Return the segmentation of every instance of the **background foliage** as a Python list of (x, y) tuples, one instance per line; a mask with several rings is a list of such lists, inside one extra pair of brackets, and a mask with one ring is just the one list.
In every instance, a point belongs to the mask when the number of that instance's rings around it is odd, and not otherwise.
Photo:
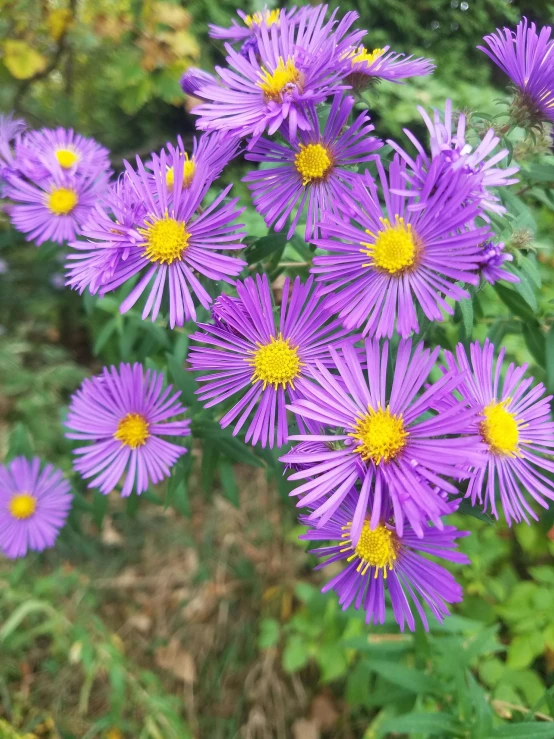
[[(286, 484), (273, 452), (252, 449), (222, 430), (194, 399), (195, 379), (183, 369), (191, 326), (168, 333), (162, 322), (142, 322), (138, 310), (121, 317), (116, 299), (83, 299), (64, 289), (59, 247), (31, 247), (0, 217), (0, 459), (33, 451), (55, 462), (70, 475), (78, 496), (70, 523), (53, 552), (12, 564), (0, 561), (0, 737), (153, 738), (220, 737), (369, 738), (382, 737), (554, 738), (554, 515), (546, 512), (535, 526), (490, 526), (486, 518), (459, 517), (457, 524), (473, 531), (461, 544), (473, 563), (458, 569), (467, 596), (452, 618), (425, 634), (401, 635), (393, 621), (369, 630), (356, 613), (342, 614), (333, 595), (320, 595), (319, 582), (300, 543)], [(31, 126), (71, 125), (111, 148), (116, 170), (124, 157), (147, 153), (182, 133), (188, 141), (195, 127), (177, 83), (189, 64), (208, 67), (222, 60), (221, 48), (207, 39), (206, 23), (229, 24), (234, 3), (104, 0), (0, 0), (0, 108), (23, 115)], [(127, 501), (86, 492), (70, 468), (70, 448), (60, 428), (69, 395), (85, 376), (120, 358), (166, 369), (192, 411), (194, 443), (168, 485)], [(403, 125), (419, 129), (416, 105), (442, 105), (449, 95), (458, 108), (472, 108), (474, 128), (482, 128), (505, 84), (474, 46), (498, 24), (515, 23), (523, 12), (540, 22), (554, 19), (552, 3), (493, 0), (368, 0), (341, 3), (341, 10), (357, 9), (371, 36), (367, 44), (435, 57), (436, 74), (401, 86), (381, 84), (371, 105), (380, 136), (400, 136)], [(460, 305), (452, 322), (426, 327), (425, 339), (451, 348), (457, 341), (489, 337), (519, 363), (529, 360), (533, 374), (554, 392), (553, 264), (554, 166), (549, 135), (515, 139), (514, 156), (522, 168), (521, 183), (504, 195), (511, 214), (502, 237), (516, 253), (521, 283), (514, 287), (487, 287)], [(264, 234), (263, 222), (250, 208), (247, 212), (249, 271), (268, 271), (277, 292), (288, 263), (302, 273), (312, 254), (301, 239)], [(241, 162), (224, 174), (248, 203)]]

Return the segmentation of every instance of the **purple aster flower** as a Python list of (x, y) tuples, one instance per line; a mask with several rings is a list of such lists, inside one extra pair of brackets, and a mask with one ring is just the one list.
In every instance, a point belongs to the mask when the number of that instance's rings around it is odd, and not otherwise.
[(274, 24), (268, 29), (264, 23), (259, 27), (257, 56), (252, 50), (247, 59), (226, 43), (228, 68), (216, 68), (224, 84), (209, 84), (199, 89), (198, 96), (212, 102), (200, 104), (193, 111), (201, 116), (197, 127), (204, 129), (228, 129), (242, 136), (252, 135), (254, 142), (266, 129), (270, 136), (287, 120), (290, 139), (294, 141), (297, 129), (310, 130), (312, 122), (307, 114), (307, 108), (324, 101), (327, 96), (341, 89), (341, 65), (338, 60), (345, 49), (363, 35), (362, 31), (347, 34), (348, 30), (357, 17), (356, 12), (348, 12), (337, 26), (334, 12), (329, 21), (325, 23), (326, 5), (315, 8), (303, 8), (290, 19), (287, 11), (281, 11), (278, 25)]
[(457, 300), (470, 296), (460, 283), (478, 284), (479, 246), (490, 234), (486, 228), (467, 228), (479, 212), (479, 204), (469, 200), (472, 184), (461, 172), (454, 172), (450, 178), (440, 178), (439, 166), (433, 162), (421, 194), (422, 209), (412, 210), (407, 205), (414, 200), (406, 194), (406, 165), (396, 156), (390, 165), (388, 181), (380, 159), (377, 163), (385, 207), (381, 204), (377, 185), (367, 173), (363, 181), (354, 182), (352, 196), (359, 206), (354, 210), (347, 204), (338, 203), (339, 216), (329, 212), (320, 226), (324, 236), (313, 240), (325, 253), (314, 258), (312, 270), (324, 284), (320, 292), (329, 295), (326, 305), (339, 314), (347, 328), (361, 328), (365, 323), (364, 334), (380, 337), (391, 337), (395, 328), (402, 337), (408, 337), (412, 331), (420, 332), (415, 305), (419, 304), (429, 320), (443, 320), (443, 313), (452, 314), (454, 310), (445, 298)]
[[(193, 137), (192, 150), (190, 158), (186, 150), (181, 136), (177, 136), (177, 147), (170, 143), (167, 144), (167, 159), (180, 156), (184, 157), (183, 182), (183, 188), (190, 187), (199, 164), (203, 165), (203, 169), (210, 172), (210, 177), (214, 180), (218, 178), (223, 170), (232, 159), (237, 155), (240, 142), (240, 139), (227, 132), (216, 131), (212, 133), (206, 133), (199, 137)], [(173, 188), (174, 178), (174, 168), (169, 167), (166, 174), (166, 182), (169, 188)]]
[[(262, 25), (268, 28), (275, 26), (279, 27), (281, 11), (280, 9), (269, 9), (265, 8), (250, 15), (245, 13), (240, 8), (237, 12), (243, 24), (238, 23), (234, 18), (231, 22), (231, 27), (225, 28), (213, 24), (209, 24), (209, 34), (211, 38), (229, 41), (233, 43), (238, 42), (243, 42), (252, 39), (258, 30)], [(289, 20), (294, 13), (295, 9), (287, 9), (287, 15)]]
[(496, 33), (483, 37), (490, 49), (478, 46), (493, 62), (499, 66), (518, 88), (518, 92), (512, 106), (512, 113), (518, 126), (543, 120), (554, 122), (554, 41), (550, 39), (552, 30), (549, 26), (541, 27), (539, 34), (534, 23), (528, 24), (527, 18), (523, 18), (517, 27), (515, 32), (507, 28), (497, 29)]
[(513, 261), (513, 255), (504, 252), (505, 246), (504, 242), (495, 242), (490, 240), (481, 244), (480, 272), (484, 279), (491, 284), (501, 280), (514, 283), (520, 281), (519, 277), (511, 272), (507, 271), (504, 267), (505, 263)]
[(385, 80), (401, 84), (404, 79), (417, 76), (425, 76), (431, 74), (435, 68), (433, 61), (425, 58), (413, 58), (413, 54), (406, 58), (405, 54), (389, 51), (390, 47), (378, 48), (369, 51), (363, 46), (348, 48), (342, 55), (341, 59), (346, 62), (343, 68), (346, 80), (354, 89), (359, 90), (367, 88), (375, 80)]
[(73, 450), (76, 457), (74, 466), (84, 479), (92, 479), (87, 487), (96, 487), (104, 494), (110, 494), (125, 473), (121, 496), (129, 496), (134, 489), (138, 495), (147, 490), (149, 484), (159, 482), (170, 475), (171, 468), (187, 450), (183, 447), (165, 440), (161, 436), (182, 437), (190, 435), (190, 421), (176, 419), (187, 411), (179, 401), (180, 393), (174, 392), (171, 385), (163, 389), (164, 375), (144, 368), (136, 362), (134, 365), (122, 364), (118, 367), (104, 368), (101, 375), (85, 380), (79, 390), (72, 396), (66, 423), (68, 430), (66, 437), (93, 443)]
[(12, 114), (0, 115), (0, 166), (12, 168), (14, 163), (13, 158), (13, 152), (12, 145), (14, 141), (21, 133), (25, 129), (26, 125), (25, 121), (21, 119), (14, 119)]
[(105, 191), (106, 181), (94, 175), (80, 176), (70, 173), (53, 175), (34, 184), (12, 171), (7, 175), (2, 194), (13, 202), (6, 209), (15, 228), (26, 235), (26, 241), (35, 241), (38, 246), (47, 240), (62, 244), (75, 238), (91, 214), (99, 198)]
[(486, 340), (483, 346), (476, 342), (470, 346), (469, 359), (461, 343), (457, 346), (456, 355), (445, 351), (448, 372), (462, 372), (463, 381), (458, 390), (467, 405), (477, 411), (477, 427), (486, 447), (486, 465), (478, 468), (469, 482), (466, 494), (474, 505), (478, 501), (498, 519), (498, 502), (502, 507), (508, 524), (537, 517), (529, 502), (529, 497), (547, 509), (549, 500), (554, 500), (553, 472), (554, 424), (551, 420), (550, 396), (544, 397), (545, 389), (542, 383), (532, 386), (533, 377), (524, 378), (528, 364), (518, 367), (511, 363), (503, 373), (505, 349), (501, 349), (495, 362), (493, 344)]
[(353, 166), (374, 159), (373, 153), (382, 145), (380, 140), (369, 135), (374, 129), (366, 112), (361, 113), (351, 126), (347, 125), (354, 103), (354, 98), (335, 95), (322, 133), (315, 108), (311, 113), (312, 128), (309, 132), (300, 131), (296, 139), (287, 141), (283, 144), (261, 138), (245, 156), (248, 160), (279, 165), (274, 167), (249, 173), (244, 179), (253, 193), (253, 200), (256, 208), (265, 218), (266, 223), (270, 228), (274, 223), (276, 232), (282, 230), (288, 218), (293, 216), (287, 237), (291, 238), (307, 205), (306, 240), (311, 240), (317, 222), (323, 219), (323, 213), (330, 212), (337, 214), (336, 204), (347, 201), (355, 208), (350, 192), (350, 183), (359, 176), (351, 170)]
[(208, 84), (217, 84), (217, 79), (209, 73), (199, 68), (189, 67), (180, 80), (180, 84), (182, 89), (185, 94), (199, 97), (199, 90), (204, 86)]
[(390, 365), (392, 377), (387, 381), (389, 344), (366, 340), (364, 363), (351, 346), (343, 345), (340, 350), (329, 348), (339, 378), (319, 362), (309, 370), (310, 379), (302, 378), (296, 383), (297, 397), (288, 408), (297, 415), (323, 425), (324, 434), (300, 434), (291, 438), (303, 442), (324, 442), (326, 446), (316, 453), (299, 445), (281, 458), (282, 462), (301, 465), (301, 469), (290, 476), (289, 480), (307, 480), (290, 494), (301, 497), (297, 506), (313, 508), (309, 518), (321, 527), (327, 522), (356, 483), (360, 485), (352, 526), (352, 540), (358, 542), (368, 511), (368, 503), (372, 494), (371, 527), (375, 529), (391, 501), (398, 531), (401, 536), (405, 518), (420, 537), (425, 523), (429, 519), (440, 528), (440, 517), (449, 512), (447, 500), (438, 491), (454, 494), (459, 490), (444, 478), (464, 479), (470, 474), (461, 469), (470, 460), (477, 468), (482, 460), (482, 444), (475, 430), (471, 433), (475, 412), (460, 402), (452, 402), (452, 407), (436, 410), (438, 401), (449, 395), (461, 382), (460, 373), (454, 369), (427, 387), (428, 377), (437, 360), (440, 347), (430, 351), (420, 343), (412, 350), (412, 340), (401, 340), (395, 362)]
[[(403, 632), (405, 625), (413, 632), (416, 628), (410, 600), (428, 631), (427, 617), (423, 606), (427, 606), (440, 624), (449, 613), (447, 604), (462, 602), (462, 588), (444, 567), (422, 555), (427, 555), (458, 564), (469, 564), (469, 559), (457, 549), (456, 539), (469, 535), (467, 531), (460, 531), (452, 526), (444, 526), (440, 529), (427, 525), (422, 538), (408, 525), (400, 532), (391, 518), (392, 510), (388, 509), (376, 527), (372, 527), (367, 519), (363, 521), (363, 528), (356, 544), (352, 537), (352, 522), (356, 512), (356, 493), (350, 492), (341, 505), (321, 528), (309, 530), (298, 538), (303, 540), (337, 542), (311, 550), (312, 554), (326, 559), (315, 568), (320, 569), (332, 563), (344, 562), (344, 568), (323, 587), (321, 591), (335, 590), (343, 610), (353, 607), (366, 612), (366, 623), (384, 624), (386, 611), (385, 590), (389, 593), (395, 619)], [(305, 515), (299, 520), (307, 526), (311, 523)]]
[[(136, 275), (140, 275), (140, 280), (121, 304), (121, 313), (128, 311), (149, 287), (150, 292), (142, 313), (143, 319), (151, 314), (153, 321), (158, 317), (166, 285), (169, 293), (169, 321), (171, 327), (181, 326), (190, 319), (196, 320), (196, 310), (192, 295), (207, 309), (213, 300), (196, 275), (217, 281), (232, 282), (246, 264), (243, 260), (225, 255), (220, 251), (243, 249), (240, 239), (245, 235), (234, 222), (244, 209), (237, 208), (237, 199), (224, 203), (231, 185), (221, 192), (212, 203), (202, 210), (201, 203), (213, 180), (212, 174), (204, 163), (199, 161), (190, 185), (186, 187), (185, 176), (186, 156), (175, 150), (169, 158), (164, 151), (160, 157), (154, 156), (151, 164), (152, 172), (146, 170), (141, 160), (137, 156), (137, 171), (125, 162), (127, 181), (120, 193), (124, 199), (130, 195), (129, 204), (119, 203), (117, 207), (131, 218), (125, 222), (110, 213), (110, 202), (105, 203), (106, 211), (88, 223), (82, 233), (89, 241), (70, 244), (77, 252), (68, 258), (68, 284), (82, 292), (87, 286), (92, 293), (98, 292), (102, 295), (118, 287)], [(168, 178), (168, 169), (173, 169), (173, 179)]]
[(218, 299), (215, 314), (215, 325), (200, 324), (201, 330), (190, 337), (208, 346), (192, 347), (188, 358), (192, 369), (212, 372), (196, 379), (206, 385), (197, 392), (207, 408), (216, 405), (240, 392), (242, 396), (220, 421), (222, 428), (235, 423), (233, 434), (237, 434), (247, 421), (251, 412), (256, 409), (246, 434), (246, 442), (273, 447), (277, 428), (277, 446), (284, 444), (288, 437), (286, 401), (297, 397), (296, 383), (316, 360), (329, 360), (328, 345), (345, 337), (347, 333), (336, 319), (330, 320), (330, 313), (322, 309), (319, 301), (312, 291), (313, 278), (303, 285), (297, 277), (291, 289), (289, 278), (284, 283), (280, 314), (275, 316), (271, 290), (267, 275), (257, 276), (236, 284), (238, 299), (223, 295)]
[(98, 176), (102, 184), (106, 187), (111, 170), (108, 150), (93, 139), (84, 137), (70, 129), (59, 128), (54, 130), (50, 129), (42, 129), (28, 132), (17, 140), (15, 152), (16, 163), (19, 172), (35, 182), (53, 175), (59, 177), (65, 174), (76, 174), (88, 180)]
[(460, 170), (473, 181), (472, 197), (480, 199), (481, 208), (500, 214), (506, 211), (498, 197), (491, 192), (491, 188), (506, 186), (517, 183), (519, 179), (512, 177), (520, 170), (517, 165), (505, 168), (495, 166), (509, 155), (508, 149), (503, 149), (493, 154), (500, 140), (491, 127), (475, 150), (466, 141), (466, 118), (463, 113), (458, 116), (457, 124), (454, 125), (451, 100), (446, 100), (443, 122), (440, 111), (435, 109), (433, 122), (422, 107), (418, 109), (429, 131), (431, 158), (418, 140), (409, 130), (404, 129), (405, 134), (415, 146), (418, 154), (414, 161), (395, 141), (387, 141), (399, 154), (413, 171), (406, 177), (413, 186), (412, 196), (421, 192), (432, 162), (437, 161), (441, 164), (443, 176), (449, 178), (451, 173)]
[(41, 460), (35, 457), (31, 460), (22, 457), (18, 457), (6, 466), (0, 465), (0, 551), (10, 559), (25, 556), (29, 550), (40, 551), (53, 546), (65, 523), (71, 507), (72, 497), (69, 484), (63, 477), (61, 472), (48, 464), (41, 468)]

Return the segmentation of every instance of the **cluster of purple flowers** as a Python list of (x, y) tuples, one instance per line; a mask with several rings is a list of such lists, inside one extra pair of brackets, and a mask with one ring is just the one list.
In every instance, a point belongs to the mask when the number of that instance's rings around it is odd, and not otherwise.
[[(216, 68), (217, 76), (193, 68), (182, 78), (183, 91), (199, 99), (197, 127), (204, 131), (187, 154), (182, 140), (125, 169), (100, 200), (89, 218), (78, 221), (77, 208), (87, 205), (87, 183), (105, 184), (106, 154), (94, 143), (64, 131), (22, 134), (19, 121), (3, 120), (0, 153), (13, 223), (32, 238), (68, 241), (67, 285), (102, 295), (134, 280), (120, 307), (123, 313), (143, 299), (142, 319), (168, 312), (170, 328), (197, 320), (197, 308), (211, 309), (211, 320), (197, 323), (188, 360), (200, 384), (199, 399), (207, 407), (222, 406), (218, 422), (254, 445), (277, 447), (293, 442), (280, 458), (288, 471), (308, 541), (329, 542), (312, 551), (326, 564), (342, 562), (344, 567), (324, 586), (337, 592), (341, 605), (364, 610), (367, 622), (384, 623), (387, 590), (400, 628), (415, 629), (414, 608), (426, 627), (429, 611), (440, 621), (463, 595), (453, 576), (435, 560), (466, 563), (455, 542), (468, 534), (444, 523), (463, 498), (510, 523), (530, 520), (554, 498), (554, 427), (544, 386), (525, 376), (526, 366), (507, 365), (488, 340), (445, 353), (416, 341), (422, 319), (440, 321), (483, 280), (519, 280), (507, 267), (514, 257), (494, 235), (491, 223), (506, 212), (497, 191), (516, 182), (517, 165), (505, 166), (509, 153), (492, 128), (472, 145), (464, 114), (455, 114), (448, 99), (442, 111), (420, 112), (429, 134), (428, 147), (406, 129), (412, 152), (389, 140), (394, 155), (386, 162), (367, 110), (353, 116), (355, 97), (379, 80), (395, 82), (433, 72), (432, 61), (361, 45), (365, 32), (352, 29), (358, 15), (351, 11), (341, 19), (323, 5), (244, 14), (227, 29), (211, 26), (211, 36), (225, 41), (227, 66)], [(158, 372), (123, 364), (86, 381), (72, 398), (67, 419), (67, 436), (84, 444), (75, 449), (74, 469), (92, 486), (107, 494), (121, 483), (121, 495), (139, 494), (168, 476), (186, 448), (179, 442), (191, 432), (178, 396)], [(16, 461), (0, 472), (0, 546), (10, 557), (51, 544), (70, 507), (67, 486), (49, 467), (40, 476), (38, 462)], [(243, 277), (246, 262), (232, 253), (244, 249), (239, 202), (215, 181), (244, 144), (246, 160), (262, 165), (245, 176), (255, 207), (270, 227), (311, 243), (316, 251), (307, 281), (286, 279), (277, 299), (266, 274)], [(550, 31), (522, 22), (517, 30), (487, 37), (488, 53), (512, 77), (524, 102), (545, 119), (553, 119), (554, 77)], [(210, 281), (235, 287), (214, 300)]]
[(24, 121), (7, 116), (0, 116), (0, 195), (10, 201), (6, 208), (15, 227), (38, 245), (50, 241), (62, 244), (74, 238), (91, 215), (97, 200), (106, 193), (111, 172), (108, 151), (92, 139), (81, 136), (70, 129), (54, 129), (27, 130)]

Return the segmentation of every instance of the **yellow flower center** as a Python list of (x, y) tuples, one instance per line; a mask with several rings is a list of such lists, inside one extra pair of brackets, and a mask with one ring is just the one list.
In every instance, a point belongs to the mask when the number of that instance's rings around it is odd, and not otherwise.
[(374, 244), (362, 242), (361, 253), (366, 254), (373, 260), (361, 266), (366, 267), (376, 267), (392, 275), (400, 275), (414, 266), (417, 255), (417, 242), (410, 224), (405, 224), (404, 219), (396, 216), (394, 225), (391, 225), (388, 219), (380, 218), (383, 228), (376, 235), (366, 229), (366, 233), (375, 238)]
[(270, 343), (264, 345), (258, 344), (259, 348), (254, 352), (254, 356), (247, 362), (253, 366), (252, 383), (263, 381), (263, 389), (272, 384), (276, 390), (280, 385), (285, 389), (287, 385), (294, 387), (294, 381), (298, 376), (303, 365), (299, 357), (297, 348), (290, 345), (290, 339), (284, 339), (280, 333), (277, 338), (272, 337)]
[(361, 443), (353, 450), (360, 454), (364, 462), (370, 459), (377, 465), (382, 461), (388, 462), (394, 459), (404, 448), (408, 434), (404, 427), (402, 416), (397, 416), (391, 413), (388, 407), (384, 410), (380, 408), (376, 411), (370, 408), (368, 413), (357, 420), (354, 432), (348, 434)]
[[(195, 164), (194, 159), (189, 159), (187, 153), (185, 153), (185, 161), (183, 165), (183, 187), (187, 188), (191, 185), (195, 172), (196, 167)], [(166, 179), (166, 186), (171, 190), (174, 184), (174, 167), (167, 168)]]
[(370, 52), (363, 46), (359, 46), (357, 49), (353, 50), (349, 53), (353, 65), (362, 62), (366, 62), (368, 66), (372, 65), (375, 61), (385, 53), (385, 50), (380, 48), (375, 48)]
[(61, 187), (53, 190), (49, 193), (47, 201), (47, 206), (51, 213), (57, 216), (66, 215), (70, 213), (76, 206), (78, 202), (78, 196), (75, 190), (68, 188)]
[(191, 234), (187, 232), (185, 223), (170, 217), (166, 214), (164, 218), (155, 221), (139, 231), (146, 238), (145, 251), (143, 255), (151, 261), (169, 265), (177, 260), (181, 260), (184, 252), (187, 248)]
[(27, 493), (20, 493), (13, 496), (9, 502), (8, 508), (13, 517), (19, 520), (23, 520), (27, 519), (33, 515), (36, 509), (37, 501), (33, 496)]
[(141, 414), (135, 413), (129, 413), (120, 420), (118, 426), (117, 430), (114, 434), (114, 438), (120, 441), (125, 445), (134, 449), (143, 445), (149, 437), (149, 425), (145, 418)]
[(519, 441), (519, 427), (514, 415), (505, 408), (511, 401), (510, 397), (502, 402), (492, 402), (483, 409), (484, 420), (480, 424), (480, 429), (482, 437), (489, 447), (492, 452), (500, 455), (513, 456), (517, 456)]
[(62, 168), (67, 169), (71, 168), (78, 160), (79, 158), (78, 154), (74, 151), (70, 149), (65, 149), (57, 149), (55, 153), (55, 157)]
[(292, 58), (288, 57), (286, 64), (280, 56), (277, 66), (273, 72), (268, 72), (263, 66), (260, 75), (261, 79), (257, 83), (262, 90), (266, 101), (281, 101), (283, 92), (287, 87), (296, 85), (300, 79), (300, 72), (296, 67)]
[[(381, 568), (385, 579), (387, 575), (387, 569), (391, 571), (398, 555), (399, 542), (393, 532), (381, 523), (372, 531), (369, 522), (365, 520), (358, 543), (354, 548), (354, 553), (346, 559), (350, 562), (358, 557), (360, 561), (355, 570), (363, 576), (371, 566), (375, 568), (374, 578), (377, 578)], [(349, 529), (342, 537), (349, 537), (350, 524), (343, 528)], [(345, 552), (353, 548), (351, 541), (349, 546), (340, 551)]]
[(296, 154), (294, 162), (296, 169), (302, 178), (302, 184), (305, 186), (315, 180), (321, 180), (327, 175), (332, 166), (332, 162), (329, 151), (322, 144), (316, 143), (317, 144), (300, 145), (300, 151)]
[(244, 20), (246, 26), (250, 28), (254, 25), (261, 25), (264, 21), (268, 28), (279, 22), (280, 14), (280, 9), (276, 9), (272, 10), (265, 10), (261, 12), (256, 12), (251, 15), (247, 15)]

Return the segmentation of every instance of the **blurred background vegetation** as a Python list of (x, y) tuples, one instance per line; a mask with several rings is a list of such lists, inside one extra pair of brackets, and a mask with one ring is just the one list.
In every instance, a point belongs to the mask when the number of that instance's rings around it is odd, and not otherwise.
[[(342, 614), (333, 595), (319, 594), (321, 580), (297, 538), (299, 531), (275, 453), (253, 451), (206, 421), (194, 397), (194, 379), (183, 370), (190, 326), (170, 333), (161, 325), (142, 322), (137, 311), (120, 317), (117, 299), (84, 299), (64, 289), (60, 248), (27, 245), (0, 214), (0, 457), (36, 452), (71, 473), (71, 452), (60, 428), (69, 395), (84, 377), (109, 362), (138, 360), (168, 369), (192, 413), (195, 444), (172, 483), (137, 500), (88, 493), (73, 475), (77, 495), (71, 521), (54, 551), (13, 564), (0, 560), (0, 737), (128, 738), (361, 739), (388, 736), (431, 737), (554, 737), (554, 515), (547, 512), (535, 526), (491, 527), (485, 517), (456, 521), (474, 534), (461, 543), (473, 563), (458, 570), (467, 598), (444, 626), (404, 636), (392, 622), (369, 630), (357, 613)], [(207, 22), (228, 25), (236, 7), (229, 1), (156, 2), (136, 0), (0, 0), (0, 110), (23, 116), (31, 127), (62, 125), (94, 137), (111, 149), (116, 172), (124, 158), (147, 154), (180, 134), (189, 142), (195, 127), (178, 83), (188, 65), (210, 67), (223, 61), (222, 48), (207, 38)], [(540, 23), (554, 20), (554, 4), (537, 0), (346, 0), (340, 10), (356, 9), (369, 33), (368, 47), (389, 44), (394, 50), (434, 57), (438, 67), (432, 78), (414, 79), (404, 86), (380, 84), (371, 102), (379, 136), (399, 136), (405, 124), (421, 132), (416, 105), (441, 106), (449, 95), (457, 107), (490, 114), (505, 82), (475, 46), (499, 24), (514, 25), (523, 13)], [(478, 312), (435, 329), (431, 339), (450, 347), (460, 338), (491, 336), (553, 389), (554, 377), (544, 354), (554, 354), (554, 339), (534, 329), (537, 314), (551, 324), (554, 206), (549, 198), (530, 197), (531, 212), (513, 195), (512, 237), (537, 250), (538, 259), (520, 259), (528, 279), (518, 293), (506, 291), (504, 309), (491, 287), (481, 293)], [(529, 147), (515, 152), (523, 164), (521, 194), (531, 173), (549, 188), (554, 184), (552, 157), (546, 154), (537, 166)], [(243, 162), (224, 173), (247, 203), (247, 190), (240, 184)], [(259, 250), (251, 259), (277, 275), (275, 265)], [(260, 219), (248, 212), (249, 234), (261, 236)], [(263, 7), (249, 0), (242, 8), (250, 13)]]

